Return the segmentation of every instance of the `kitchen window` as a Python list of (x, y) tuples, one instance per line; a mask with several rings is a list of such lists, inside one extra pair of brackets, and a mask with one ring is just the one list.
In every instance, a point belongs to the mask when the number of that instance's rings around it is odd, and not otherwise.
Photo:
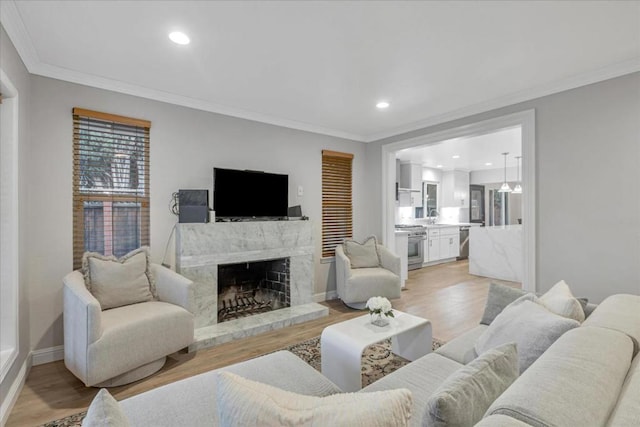
[(353, 154), (322, 150), (322, 258), (329, 258), (335, 256), (335, 246), (342, 243), (344, 239), (353, 237), (352, 191), (352, 170)]
[(439, 184), (425, 181), (423, 183), (423, 195), (424, 217), (429, 218), (432, 211), (437, 216), (438, 206), (438, 185)]
[(149, 225), (150, 221), (149, 200), (149, 146), (150, 122), (121, 116), (74, 108), (73, 115), (73, 257), (74, 269), (80, 268), (84, 251), (90, 251), (119, 257), (136, 248), (149, 245)]

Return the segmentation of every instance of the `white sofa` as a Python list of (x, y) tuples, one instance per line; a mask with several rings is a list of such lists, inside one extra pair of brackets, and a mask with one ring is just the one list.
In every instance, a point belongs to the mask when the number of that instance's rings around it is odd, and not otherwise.
[(122, 385), (141, 379), (161, 369), (166, 360), (166, 356), (190, 345), (194, 338), (193, 295), (193, 282), (160, 265), (151, 264), (159, 300), (128, 305), (102, 311), (98, 300), (87, 290), (82, 273), (78, 271), (71, 272), (63, 279), (64, 311), (64, 356), (65, 366), (88, 386), (107, 387)]
[[(551, 426), (596, 425), (621, 426), (640, 425), (640, 357), (637, 352), (640, 338), (640, 295), (615, 295), (605, 300), (581, 326), (564, 334), (535, 362), (494, 402), (478, 425), (483, 427), (512, 426)], [(121, 401), (120, 404), (131, 424), (137, 426), (206, 426), (219, 425), (216, 402), (216, 382), (218, 369), (176, 382)], [(487, 326), (480, 324), (477, 328), (459, 337), (437, 350), (386, 376), (365, 388), (360, 393), (406, 387), (412, 391), (413, 403), (410, 426), (423, 426), (428, 399), (445, 379), (465, 365), (465, 360), (472, 356), (475, 340)], [(221, 369), (287, 390), (307, 395), (322, 396), (342, 392), (338, 387), (290, 352), (281, 351)]]
[(337, 245), (335, 249), (336, 271), (336, 285), (338, 297), (348, 306), (357, 309), (363, 309), (370, 297), (379, 296), (393, 299), (401, 297), (401, 267), (400, 258), (383, 246), (376, 244), (380, 259), (380, 267), (352, 268), (350, 260), (345, 253), (342, 245)]

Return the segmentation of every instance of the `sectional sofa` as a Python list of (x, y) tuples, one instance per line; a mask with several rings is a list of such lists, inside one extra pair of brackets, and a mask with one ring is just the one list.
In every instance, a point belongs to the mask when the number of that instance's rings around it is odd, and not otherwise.
[[(640, 295), (614, 295), (603, 301), (581, 325), (563, 334), (490, 405), (477, 426), (621, 426), (640, 425), (640, 358), (638, 354), (640, 338)], [(223, 397), (218, 394), (219, 373), (225, 371), (285, 390), (310, 396), (328, 396), (343, 392), (337, 386), (290, 352), (281, 351), (185, 379), (118, 402), (132, 426), (204, 426), (219, 425), (218, 404)], [(488, 325), (481, 325), (448, 343), (439, 349), (386, 376), (357, 393), (365, 393), (396, 389), (409, 389), (412, 395), (410, 426), (448, 424), (430, 421), (427, 414), (430, 396), (452, 375), (476, 358), (474, 346)]]

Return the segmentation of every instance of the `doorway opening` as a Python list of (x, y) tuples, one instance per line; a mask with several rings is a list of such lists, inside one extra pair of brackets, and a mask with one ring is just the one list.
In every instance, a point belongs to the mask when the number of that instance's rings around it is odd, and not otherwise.
[[(490, 227), (511, 227), (519, 230), (520, 249), (514, 252), (519, 273), (519, 280), (525, 290), (535, 290), (535, 112), (530, 110), (391, 143), (382, 146), (383, 162), (383, 234), (387, 241), (393, 241), (395, 225), (399, 223), (417, 223), (456, 224), (475, 226), (482, 223), (488, 232)], [(400, 175), (397, 170), (409, 164), (421, 167), (423, 182), (421, 197), (412, 197), (410, 201), (421, 200), (423, 213), (429, 198), (424, 195), (424, 182), (439, 184), (436, 205), (440, 207), (433, 215), (426, 214), (421, 218), (408, 216), (417, 210), (400, 206), (393, 196), (395, 181)], [(512, 191), (508, 193), (501, 190), (505, 183)], [(517, 185), (522, 189), (522, 193), (512, 192)], [(466, 144), (467, 152), (459, 151)], [(506, 262), (512, 265), (515, 260), (511, 259)], [(473, 239), (469, 244), (473, 249)]]

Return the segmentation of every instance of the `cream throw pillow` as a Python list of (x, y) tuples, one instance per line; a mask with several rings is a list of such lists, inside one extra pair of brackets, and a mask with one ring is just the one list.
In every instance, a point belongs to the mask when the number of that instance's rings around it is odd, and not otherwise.
[(89, 407), (86, 415), (82, 422), (82, 427), (127, 427), (130, 425), (118, 402), (113, 398), (107, 390), (103, 388), (96, 395)]
[(481, 420), (493, 401), (503, 393), (519, 376), (517, 351), (515, 343), (509, 343), (488, 351), (455, 372), (442, 383), (429, 399), (427, 403), (427, 413), (424, 420), (426, 427), (439, 427), (472, 426)]
[(249, 380), (228, 372), (220, 372), (217, 377), (217, 406), (220, 425), (224, 427), (237, 426), (318, 426), (347, 427), (406, 426), (409, 422), (412, 405), (412, 396), (409, 390), (401, 389), (367, 393), (341, 393), (324, 397), (308, 396), (282, 390), (272, 386)]
[(155, 296), (155, 283), (151, 274), (149, 256), (147, 248), (143, 247), (135, 250), (118, 259), (112, 256), (108, 257), (97, 253), (85, 253), (83, 257), (83, 266), (85, 282), (88, 289), (99, 302), (102, 310), (153, 300)]
[(585, 320), (585, 315), (581, 303), (573, 295), (565, 281), (561, 280), (548, 291), (539, 298), (538, 302), (548, 309), (550, 311), (561, 316), (575, 320), (581, 323)]
[(368, 236), (363, 243), (348, 239), (345, 239), (343, 246), (345, 254), (349, 259), (351, 263), (351, 268), (365, 268), (380, 267), (381, 262), (377, 247), (376, 236)]

